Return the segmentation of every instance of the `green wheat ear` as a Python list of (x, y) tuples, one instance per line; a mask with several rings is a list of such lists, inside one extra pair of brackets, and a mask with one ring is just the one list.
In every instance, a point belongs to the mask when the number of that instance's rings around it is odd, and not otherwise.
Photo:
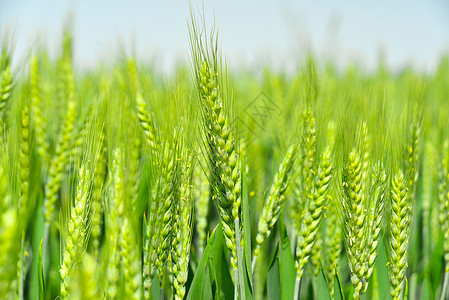
[(183, 153), (182, 157), (183, 163), (181, 167), (181, 180), (178, 207), (178, 215), (175, 217), (179, 220), (177, 233), (174, 238), (173, 247), (171, 253), (174, 262), (173, 273), (175, 279), (173, 284), (176, 290), (175, 299), (183, 299), (185, 295), (185, 287), (188, 277), (188, 272), (193, 226), (193, 208), (192, 177), (194, 168), (193, 163), (193, 156), (191, 156), (187, 153)]
[(10, 100), (12, 87), (13, 79), (10, 69), (10, 67), (8, 67), (4, 70), (0, 70), (1, 71), (0, 76), (0, 120), (4, 120), (5, 109), (9, 99)]
[(30, 61), (30, 68), (31, 110), (31, 122), (33, 126), (35, 134), (36, 143), (37, 151), (42, 160), (43, 167), (47, 169), (49, 158), (48, 151), (49, 147), (45, 132), (45, 127), (44, 120), (42, 114), (41, 102), (42, 102), (41, 84), (42, 84), (38, 66), (37, 58), (33, 56)]
[(82, 260), (83, 255), (86, 248), (89, 235), (90, 201), (90, 191), (89, 193), (91, 182), (90, 173), (86, 165), (82, 165), (79, 172), (79, 179), (74, 205), (71, 209), (66, 231), (64, 235), (65, 237), (65, 244), (61, 267), (60, 267), (59, 271), (61, 278), (61, 298), (64, 299), (69, 298), (70, 290), (71, 275)]
[(393, 299), (401, 299), (401, 295), (404, 287), (405, 274), (407, 266), (407, 257), (409, 237), (411, 228), (411, 198), (408, 194), (407, 183), (403, 173), (400, 169), (393, 177), (391, 195), (391, 208), (390, 241), (390, 260), (389, 265), (390, 281), (391, 285), (390, 292)]
[(253, 256), (253, 268), (259, 254), (261, 245), (269, 236), (280, 214), (286, 198), (286, 193), (292, 173), (292, 169), (294, 164), (297, 145), (294, 144), (289, 147), (285, 156), (274, 178), (267, 201), (264, 206), (258, 223), (258, 232), (256, 238), (256, 247)]
[(110, 182), (110, 189), (108, 193), (108, 201), (105, 209), (106, 223), (106, 242), (108, 259), (107, 262), (107, 295), (109, 299), (115, 299), (118, 295), (119, 290), (120, 268), (119, 237), (120, 239), (120, 225), (123, 221), (124, 199), (125, 192), (124, 181), (123, 158), (123, 152), (120, 147), (115, 150), (112, 165), (112, 173), (109, 178)]
[(365, 277), (364, 275), (368, 268), (365, 248), (366, 242), (364, 227), (366, 215), (364, 212), (365, 209), (363, 201), (362, 178), (362, 165), (360, 156), (355, 148), (349, 155), (347, 164), (344, 171), (343, 182), (344, 197), (343, 202), (344, 222), (346, 237), (346, 248), (348, 256), (348, 260), (351, 273), (351, 281), (354, 287), (354, 298), (359, 299), (362, 293)]
[[(300, 227), (296, 249), (296, 258), (295, 262), (296, 272), (296, 277), (297, 281), (300, 281), (303, 275), (304, 267), (309, 260), (311, 252), (318, 234), (321, 221), (328, 198), (327, 196), (329, 184), (331, 179), (333, 168), (332, 158), (330, 148), (327, 146), (322, 155), (321, 161), (314, 182), (310, 197), (306, 206), (304, 214), (301, 220)], [(299, 288), (298, 283), (296, 288)]]
[(206, 163), (204, 158), (199, 152), (199, 157), (200, 161), (194, 165), (193, 183), (194, 187), (194, 193), (195, 213), (197, 238), (196, 243), (196, 247), (198, 252), (198, 256), (201, 256), (203, 252), (206, 245), (206, 241), (208, 225), (208, 221), (207, 219), (209, 211), (210, 187), (207, 174), (208, 170), (202, 168), (206, 168)]

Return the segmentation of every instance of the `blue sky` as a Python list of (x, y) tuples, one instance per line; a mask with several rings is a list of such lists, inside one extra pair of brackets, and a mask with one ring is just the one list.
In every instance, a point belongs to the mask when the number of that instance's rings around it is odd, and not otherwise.
[[(388, 65), (396, 71), (410, 64), (421, 70), (432, 71), (443, 53), (449, 53), (449, 1), (437, 0), (363, 1), (344, 0), (340, 1), (234, 1), (205, 1), (192, 1), (194, 8), (201, 10), (203, 6), (209, 25), (215, 20), (219, 27), (221, 46), (232, 67), (246, 66), (254, 69), (266, 64), (276, 68), (293, 69), (305, 54), (310, 51), (323, 59), (332, 58), (340, 68), (354, 61), (371, 70), (376, 67), (380, 54), (384, 56)], [(23, 60), (29, 48), (41, 44), (45, 45), (53, 55), (58, 51), (64, 24), (72, 24), (75, 38), (75, 62), (78, 67), (88, 68), (100, 61), (108, 63), (116, 59), (121, 49), (143, 61), (153, 61), (160, 70), (170, 72), (179, 61), (188, 60), (189, 47), (187, 21), (190, 13), (188, 1), (148, 1), (139, 0), (117, 1), (98, 1), (0, 0), (0, 35), (12, 30), (15, 46), (15, 61)]]

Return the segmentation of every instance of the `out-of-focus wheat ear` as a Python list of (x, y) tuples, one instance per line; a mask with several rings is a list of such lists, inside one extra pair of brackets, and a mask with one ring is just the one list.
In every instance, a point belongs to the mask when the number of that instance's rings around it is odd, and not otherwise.
[(107, 147), (105, 143), (103, 130), (99, 132), (99, 142), (100, 148), (97, 154), (95, 171), (93, 175), (92, 209), (92, 226), (91, 235), (93, 251), (93, 258), (97, 261), (99, 258), (99, 254), (100, 240), (102, 232), (103, 215), (104, 211), (103, 204), (103, 198), (106, 173), (107, 163)]
[(438, 217), (434, 215), (435, 211), (433, 209), (434, 199), (435, 191), (438, 191), (434, 187), (438, 185), (437, 172), (437, 153), (434, 145), (431, 141), (427, 140), (424, 149), (423, 167), (424, 165), (422, 178), (423, 184), (422, 218), (423, 226), (422, 230), (423, 238), (423, 244), (426, 245), (425, 254), (430, 256), (430, 253), (433, 249), (436, 239), (433, 238), (439, 235), (434, 233), (439, 229), (432, 227), (432, 217)]
[(99, 270), (98, 264), (90, 254), (86, 252), (80, 265), (76, 273), (76, 278), (72, 277), (71, 286), (71, 290), (70, 299), (97, 300), (100, 294), (100, 288), (98, 285), (97, 277), (101, 275), (95, 273)]
[(175, 248), (171, 252), (175, 256), (173, 273), (175, 278), (174, 283), (175, 291), (176, 289), (175, 299), (180, 300), (184, 298), (185, 294), (185, 284), (187, 283), (188, 275), (188, 270), (190, 255), (193, 226), (193, 208), (194, 210), (192, 183), (192, 177), (194, 168), (193, 161), (193, 156), (186, 154), (184, 157), (184, 162), (182, 168), (180, 193), (179, 210), (178, 208), (179, 216), (180, 226), (174, 239), (178, 241)]
[(263, 242), (267, 239), (279, 217), (281, 211), (285, 202), (287, 189), (289, 185), (296, 154), (298, 147), (296, 142), (289, 147), (285, 156), (275, 176), (266, 202), (263, 208), (258, 224), (258, 230), (256, 238), (256, 246), (253, 255), (252, 269), (254, 269), (255, 264), (260, 251), (260, 248)]
[(445, 264), (444, 281), (442, 290), (441, 295), (441, 299), (446, 299), (449, 282), (449, 139), (446, 139), (443, 145), (442, 153), (442, 157), (439, 169), (439, 177), (438, 179), (439, 183), (438, 187), (439, 191), (439, 217), (443, 240), (444, 260)]
[(362, 121), (360, 128), (360, 143), (362, 170), (361, 169), (362, 179), (362, 193), (363, 197), (366, 197), (368, 192), (368, 182), (370, 177), (369, 175), (370, 167), (371, 145), (371, 137), (369, 133), (368, 128), (366, 121)]
[(207, 162), (203, 158), (203, 157), (200, 153), (199, 156), (200, 162), (194, 165), (193, 184), (194, 193), (195, 213), (196, 227), (197, 237), (195, 245), (198, 253), (198, 257), (201, 257), (202, 254), (206, 245), (206, 239), (207, 235), (208, 223), (207, 219), (209, 211), (210, 189), (208, 178), (209, 176), (205, 173), (208, 173)]
[(90, 195), (91, 181), (90, 172), (84, 163), (81, 167), (79, 172), (78, 183), (74, 205), (71, 209), (69, 219), (64, 233), (65, 243), (61, 266), (59, 271), (61, 278), (61, 298), (64, 299), (68, 298), (70, 293), (71, 279), (72, 274), (75, 272), (77, 267), (81, 262), (86, 248), (89, 235), (90, 226), (89, 222), (90, 214)]
[(161, 216), (158, 215), (160, 202), (158, 198), (160, 181), (158, 181), (155, 186), (152, 190), (150, 194), (148, 221), (144, 223), (144, 256), (143, 275), (144, 299), (150, 299), (152, 282), (155, 274), (157, 259), (157, 250), (159, 243), (159, 234), (162, 224), (160, 220)]
[(141, 284), (141, 280), (142, 276), (140, 272), (141, 268), (140, 260), (141, 260), (136, 233), (133, 231), (132, 223), (129, 219), (129, 214), (124, 217), (121, 232), (121, 254), (123, 270), (123, 279), (125, 283), (125, 299), (141, 299), (140, 291)]
[[(0, 214), (0, 241), (2, 245), (0, 252), (0, 267), (2, 271), (0, 278), (0, 297), (3, 299), (15, 299), (17, 294), (17, 259), (17, 255), (20, 250), (20, 234), (18, 217), (16, 208), (10, 208)], [(2, 197), (9, 196), (7, 193), (6, 195), (2, 195)]]
[(62, 131), (58, 139), (56, 147), (56, 152), (52, 160), (49, 170), (48, 178), (45, 187), (44, 214), (46, 223), (49, 224), (55, 219), (54, 212), (58, 197), (60, 187), (69, 159), (70, 150), (74, 139), (75, 123), (77, 114), (75, 101), (69, 101)]
[(23, 101), (22, 105), (20, 129), (21, 138), (20, 142), (19, 173), (20, 173), (19, 202), (18, 206), (19, 216), (22, 224), (26, 227), (27, 224), (28, 214), (31, 208), (35, 207), (32, 204), (31, 207), (29, 202), (30, 168), (30, 125), (29, 104), (27, 101)]
[(330, 148), (327, 146), (322, 155), (320, 163), (314, 182), (314, 186), (300, 224), (300, 229), (297, 242), (295, 262), (296, 272), (295, 294), (296, 299), (299, 294), (299, 288), (304, 269), (304, 267), (309, 260), (311, 250), (315, 243), (325, 206), (328, 199), (327, 196), (330, 181), (332, 176), (333, 166), (332, 158)]
[(368, 281), (373, 271), (375, 261), (377, 257), (377, 251), (384, 218), (384, 213), (386, 193), (387, 181), (386, 173), (380, 161), (373, 167), (372, 180), (371, 178), (372, 185), (369, 193), (368, 214), (368, 222), (365, 230), (368, 238), (367, 244), (367, 248), (369, 252), (368, 257), (368, 267), (366, 271), (362, 293), (366, 292), (368, 285)]
[(411, 198), (408, 193), (406, 178), (401, 170), (398, 170), (394, 176), (392, 181), (391, 200), (390, 240), (389, 238), (390, 249), (389, 274), (391, 286), (390, 289), (391, 296), (395, 299), (401, 299), (404, 284), (405, 274), (407, 266), (407, 259), (408, 245), (410, 236), (411, 214)]
[(123, 221), (124, 191), (123, 153), (121, 148), (115, 149), (112, 165), (111, 189), (108, 194), (108, 200), (106, 208), (106, 244), (108, 253), (107, 274), (107, 295), (108, 299), (116, 299), (119, 290), (120, 268), (119, 238), (120, 234), (120, 225)]
[(35, 203), (30, 203), (29, 191), (30, 181), (30, 172), (31, 168), (30, 163), (30, 124), (29, 105), (28, 101), (22, 101), (22, 107), (20, 125), (20, 133), (21, 137), (20, 141), (19, 160), (19, 186), (18, 209), (18, 216), (20, 221), (20, 230), (22, 233), (22, 238), (21, 247), (19, 252), (17, 265), (18, 271), (17, 277), (18, 279), (18, 291), (19, 299), (23, 299), (24, 265), (24, 259), (23, 252), (25, 251), (24, 247), (25, 233), (31, 213)]
[(406, 158), (405, 168), (406, 168), (405, 174), (408, 191), (408, 196), (412, 198), (412, 203), (415, 197), (416, 185), (418, 178), (418, 157), (419, 153), (420, 133), (420, 127), (417, 121), (413, 121), (410, 125), (408, 130), (406, 150), (405, 158)]
[(4, 118), (6, 106), (8, 103), (9, 98), (10, 100), (13, 83), (13, 78), (9, 65), (5, 70), (1, 70), (0, 77), (0, 122), (4, 122)]
[(316, 146), (316, 118), (309, 102), (306, 109), (302, 115), (302, 132), (299, 151), (299, 156), (297, 160), (297, 165), (295, 168), (294, 180), (295, 180), (293, 191), (294, 195), (292, 203), (292, 207), (289, 211), (289, 215), (293, 223), (293, 227), (292, 238), (298, 234), (300, 230), (300, 221), (302, 218), (301, 213), (304, 211), (307, 200), (311, 192), (312, 188), (313, 179), (315, 175), (314, 170)]
[(130, 92), (132, 98), (136, 97), (137, 94), (140, 90), (140, 86), (137, 68), (136, 62), (134, 58), (129, 58), (127, 62), (128, 72), (130, 80), (130, 84), (129, 88)]
[(147, 105), (143, 97), (138, 93), (136, 97), (137, 107), (137, 116), (141, 126), (144, 131), (145, 136), (147, 141), (150, 146), (151, 150), (157, 153), (157, 149), (156, 148), (159, 143), (159, 138), (154, 120), (154, 116), (151, 115), (147, 108)]
[(49, 155), (48, 153), (49, 147), (45, 131), (45, 125), (44, 120), (42, 114), (42, 106), (41, 108), (42, 97), (41, 84), (42, 84), (40, 75), (39, 70), (37, 58), (33, 56), (30, 61), (30, 71), (31, 107), (30, 111), (31, 117), (31, 123), (34, 130), (37, 151), (43, 163), (43, 167), (44, 169), (48, 168), (49, 160)]
[(343, 174), (343, 188), (344, 194), (342, 206), (344, 217), (345, 242), (351, 276), (351, 281), (354, 287), (353, 299), (360, 299), (362, 293), (364, 282), (364, 277), (365, 273), (368, 268), (366, 245), (366, 240), (364, 225), (366, 221), (365, 206), (363, 202), (362, 179), (362, 164), (360, 156), (355, 147), (350, 153)]
[(319, 274), (320, 268), (322, 264), (323, 241), (320, 231), (319, 231), (316, 238), (315, 242), (311, 250), (310, 256), (310, 260), (314, 276), (317, 277)]
[(158, 236), (159, 242), (157, 248), (157, 257), (156, 264), (157, 266), (159, 279), (162, 281), (165, 274), (165, 264), (169, 257), (172, 238), (172, 233), (171, 231), (173, 223), (175, 219), (174, 210), (177, 204), (174, 202), (177, 200), (175, 196), (178, 185), (176, 181), (178, 178), (178, 171), (179, 173), (177, 158), (169, 143), (167, 142), (162, 154), (163, 159), (162, 162), (162, 171), (160, 180), (161, 180), (159, 197), (161, 202), (158, 207), (158, 213), (160, 225)]
[(15, 299), (17, 296), (18, 285), (17, 284), (17, 276), (18, 272), (17, 257), (20, 251), (21, 241), (21, 231), (19, 227), (19, 223), (17, 209), (16, 207), (11, 207), (11, 203), (12, 197), (9, 174), (9, 170), (10, 164), (7, 163), (7, 158), (6, 146), (3, 136), (0, 136), (0, 209), (0, 242), (2, 246), (0, 249), (0, 268), (1, 272), (0, 281), (0, 299)]
[(328, 195), (329, 199), (328, 204), (329, 209), (327, 213), (328, 217), (326, 219), (325, 236), (324, 240), (325, 246), (324, 265), (324, 269), (328, 283), (329, 290), (332, 300), (334, 296), (334, 281), (336, 276), (338, 263), (342, 248), (343, 234), (341, 228), (338, 206), (341, 205), (334, 197), (333, 189), (331, 189), (331, 193)]

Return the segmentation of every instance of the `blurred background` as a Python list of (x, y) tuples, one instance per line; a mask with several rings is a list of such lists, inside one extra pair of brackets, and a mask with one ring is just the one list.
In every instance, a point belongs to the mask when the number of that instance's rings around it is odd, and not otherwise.
[[(312, 53), (321, 61), (332, 60), (340, 70), (352, 62), (369, 71), (375, 69), (381, 59), (394, 71), (399, 71), (410, 65), (421, 71), (432, 73), (442, 55), (449, 53), (449, 0), (407, 0), (393, 1), (381, 0), (368, 3), (353, 0), (331, 1), (238, 1), (227, 1), (192, 1), (191, 6), (197, 11), (204, 11), (206, 23), (210, 25), (215, 21), (218, 25), (222, 48), (232, 68), (241, 67), (256, 70), (265, 65), (275, 69), (294, 70), (307, 53)], [(44, 46), (54, 56), (59, 48), (64, 28), (71, 28), (74, 36), (74, 59), (77, 68), (88, 69), (99, 62), (110, 63), (123, 53), (134, 56), (140, 61), (151, 63), (161, 72), (170, 73), (181, 61), (188, 61), (189, 43), (188, 21), (190, 14), (189, 1), (147, 1), (139, 0), (117, 1), (100, 1), (0, 0), (0, 41), (9, 36), (14, 48), (14, 63), (17, 67), (28, 56), (30, 47)]]

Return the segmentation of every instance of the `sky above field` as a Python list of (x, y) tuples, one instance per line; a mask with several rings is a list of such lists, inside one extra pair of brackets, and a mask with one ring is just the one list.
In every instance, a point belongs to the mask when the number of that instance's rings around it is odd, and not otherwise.
[[(381, 56), (394, 71), (411, 64), (416, 68), (429, 72), (433, 71), (442, 54), (449, 53), (449, 0), (401, 0), (396, 1), (380, 0), (371, 2), (350, 0), (336, 1), (233, 1), (193, 1), (192, 5), (197, 12), (204, 9), (207, 24), (211, 25), (214, 21), (218, 24), (221, 47), (232, 67), (245, 66), (254, 70), (265, 64), (275, 68), (294, 69), (306, 54), (312, 52), (322, 60), (333, 59), (340, 68), (354, 61), (369, 70), (374, 70)], [(135, 55), (140, 61), (153, 62), (161, 71), (170, 72), (179, 61), (188, 61), (189, 37), (187, 23), (190, 14), (188, 1), (146, 1), (142, 0), (112, 1), (98, 1), (0, 0), (0, 37), (9, 32), (15, 45), (15, 61), (19, 62), (25, 59), (30, 48), (40, 44), (46, 46), (52, 55), (56, 55), (59, 48), (63, 28), (68, 24), (73, 29), (75, 45), (74, 51), (76, 67), (89, 68), (100, 62), (112, 62), (123, 50), (128, 55)]]

